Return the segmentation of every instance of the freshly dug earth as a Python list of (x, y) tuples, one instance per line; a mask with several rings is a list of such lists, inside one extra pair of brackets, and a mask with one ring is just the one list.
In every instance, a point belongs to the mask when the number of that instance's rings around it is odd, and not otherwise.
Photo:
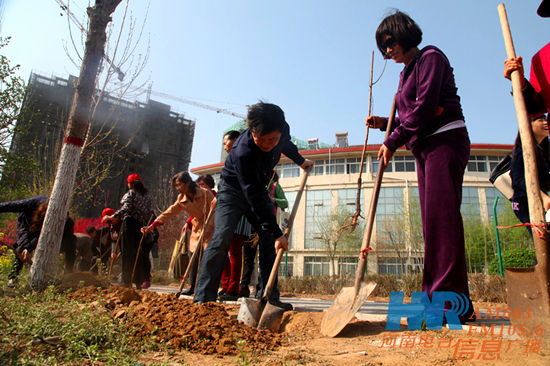
[(90, 282), (97, 284), (97, 280), (93, 274), (79, 274), (77, 280), (70, 277), (61, 282), (61, 287), (65, 289), (70, 288), (70, 284), (80, 287), (67, 295), (71, 299), (103, 306), (109, 311), (114, 319), (120, 319), (128, 326), (135, 330), (135, 336), (141, 338), (154, 338), (167, 344), (177, 350), (187, 350), (204, 354), (230, 355), (240, 352), (252, 352), (264, 350), (274, 350), (283, 343), (283, 336), (263, 330), (258, 330), (238, 323), (235, 317), (228, 314), (223, 305), (212, 303), (197, 305), (187, 300), (178, 299), (172, 294), (159, 294), (148, 291), (137, 291), (133, 289), (116, 286), (108, 287), (102, 289), (96, 286), (82, 286), (88, 275)]
[[(216, 365), (255, 364), (276, 366), (291, 365), (439, 365), (550, 365), (550, 353), (547, 345), (548, 335), (537, 337), (518, 337), (517, 330), (507, 327), (503, 329), (500, 325), (478, 324), (467, 326), (462, 330), (408, 331), (404, 321), (400, 331), (386, 331), (385, 320), (352, 320), (337, 338), (326, 338), (319, 333), (323, 312), (287, 312), (284, 317), (281, 334), (260, 331), (238, 324), (235, 318), (236, 306), (213, 304), (197, 306), (186, 300), (176, 300), (173, 295), (161, 295), (147, 291), (138, 291), (114, 286), (109, 288), (82, 287), (83, 281), (72, 281), (81, 287), (68, 296), (110, 312), (113, 317), (135, 327), (137, 337), (164, 339), (175, 352), (161, 352), (138, 355), (141, 364), (162, 363), (169, 365)], [(505, 304), (487, 303), (474, 303), (475, 309), (494, 310), (507, 308)]]

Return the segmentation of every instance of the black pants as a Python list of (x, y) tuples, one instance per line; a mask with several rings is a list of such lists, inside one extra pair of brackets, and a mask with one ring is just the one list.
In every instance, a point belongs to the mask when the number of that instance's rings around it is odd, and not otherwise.
[(258, 244), (253, 245), (249, 242), (245, 241), (243, 245), (243, 263), (242, 274), (240, 284), (240, 291), (247, 291), (249, 286), (251, 282), (251, 278), (254, 270), (255, 260), (257, 249)]
[(122, 244), (121, 248), (122, 266), (122, 285), (130, 285), (132, 282), (139, 286), (144, 281), (143, 260), (142, 256), (139, 257), (135, 270), (134, 277), (132, 280), (132, 273), (134, 270), (139, 243), (142, 235), (140, 230), (143, 225), (138, 220), (128, 216), (122, 223), (122, 236), (121, 240)]

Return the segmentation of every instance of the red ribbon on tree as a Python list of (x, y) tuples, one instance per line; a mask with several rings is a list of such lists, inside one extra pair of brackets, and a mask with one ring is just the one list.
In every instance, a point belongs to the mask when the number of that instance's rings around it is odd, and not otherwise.
[(372, 249), (371, 247), (368, 247), (362, 250), (361, 251), (362, 259), (366, 259), (365, 258)]

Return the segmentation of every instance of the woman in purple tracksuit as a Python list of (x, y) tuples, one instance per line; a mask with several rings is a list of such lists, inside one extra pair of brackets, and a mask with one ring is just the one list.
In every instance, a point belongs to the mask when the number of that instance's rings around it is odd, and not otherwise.
[[(382, 20), (376, 32), (377, 45), (383, 56), (405, 65), (401, 73), (396, 99), (398, 116), (395, 120), (391, 133), (379, 150), (378, 157), (386, 167), (397, 148), (404, 145), (412, 152), (416, 159), (420, 205), (425, 245), (423, 280), (422, 288), (431, 298), (433, 291), (451, 291), (463, 294), (469, 299), (465, 254), (464, 230), (460, 211), (463, 177), (470, 152), (470, 144), (451, 65), (443, 52), (434, 46), (418, 47), (422, 39), (422, 32), (416, 23), (406, 14), (398, 11)], [(387, 127), (388, 118), (370, 116), (365, 120), (368, 126), (383, 129)], [(471, 302), (469, 312), (460, 317), (463, 322), (473, 310)]]

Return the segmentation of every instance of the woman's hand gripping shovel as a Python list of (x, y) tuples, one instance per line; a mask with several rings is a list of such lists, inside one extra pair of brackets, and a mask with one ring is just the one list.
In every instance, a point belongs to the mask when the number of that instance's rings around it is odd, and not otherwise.
[[(367, 298), (377, 286), (375, 282), (364, 283), (363, 280), (367, 262), (367, 255), (370, 248), (370, 242), (379, 194), (383, 175), (385, 167), (381, 162), (378, 167), (378, 170), (370, 204), (368, 216), (358, 263), (354, 287), (343, 287), (332, 305), (325, 313), (321, 323), (321, 333), (326, 336), (335, 337), (348, 323), (354, 316)], [(394, 97), (389, 120), (387, 125), (385, 139), (388, 138), (395, 117), (396, 109), (396, 102)]]
[[(284, 253), (284, 249), (279, 249), (270, 274), (266, 288), (261, 299), (243, 298), (243, 302), (240, 307), (237, 319), (247, 325), (253, 327), (260, 329), (268, 329), (274, 332), (279, 330), (285, 310), (272, 304), (268, 301), (273, 289), (277, 275), (278, 269)], [(302, 178), (301, 184), (298, 191), (288, 223), (283, 236), (288, 238), (305, 186), (309, 172), (307, 169)]]

